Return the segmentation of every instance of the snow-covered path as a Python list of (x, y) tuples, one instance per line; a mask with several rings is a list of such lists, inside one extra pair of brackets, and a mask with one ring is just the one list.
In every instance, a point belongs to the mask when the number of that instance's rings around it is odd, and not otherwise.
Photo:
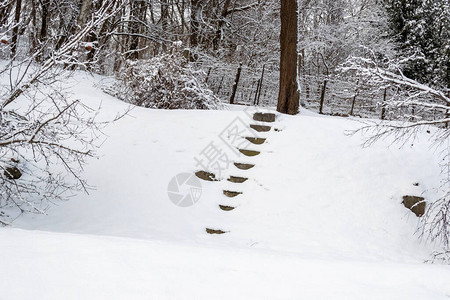
[[(168, 199), (168, 182), (178, 173), (199, 171), (195, 158), (211, 143), (226, 148), (219, 135), (238, 118), (245, 124), (254, 123), (241, 108), (232, 106), (223, 111), (163, 111), (135, 108), (131, 114), (105, 129), (109, 138), (85, 170), (88, 182), (96, 187), (89, 195), (80, 195), (51, 209), (47, 215), (24, 216), (16, 221), (13, 227), (0, 229), (1, 299), (228, 299), (232, 297), (240, 299), (448, 299), (450, 295), (450, 269), (446, 266), (422, 264), (434, 247), (421, 241), (414, 235), (418, 219), (401, 205), (401, 197), (406, 194), (421, 195), (430, 200), (440, 192), (434, 188), (440, 179), (439, 156), (431, 150), (427, 132), (422, 132), (414, 143), (400, 149), (387, 140), (366, 149), (361, 148), (362, 137), (343, 134), (361, 125), (354, 120), (324, 117), (303, 110), (299, 116), (279, 116), (274, 126), (282, 131), (260, 134), (268, 138), (265, 144), (252, 146), (260, 155), (248, 158), (229, 153), (231, 161), (255, 163), (255, 167), (246, 171), (228, 167), (222, 175), (244, 175), (250, 179), (238, 186), (244, 193), (232, 199), (223, 196), (222, 189), (237, 187), (225, 180), (218, 182), (202, 182), (202, 198), (194, 206), (184, 208), (176, 206)], [(92, 106), (103, 102), (102, 118), (111, 117), (126, 107), (123, 103), (104, 94), (89, 81), (79, 75), (76, 96)], [(230, 232), (222, 235), (207, 235), (205, 227), (220, 228)], [(233, 205), (236, 209), (226, 212), (219, 209), (218, 204)]]

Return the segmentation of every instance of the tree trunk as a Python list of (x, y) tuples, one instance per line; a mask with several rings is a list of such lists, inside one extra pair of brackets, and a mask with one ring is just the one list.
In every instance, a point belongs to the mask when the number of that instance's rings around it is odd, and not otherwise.
[(19, 32), (21, 12), (22, 0), (16, 0), (16, 4), (14, 21), (14, 26), (12, 35), (11, 52), (11, 57), (14, 58), (16, 54), (17, 49), (17, 45)]
[(47, 37), (48, 27), (47, 23), (48, 19), (48, 1), (42, 1), (41, 4), (42, 13), (41, 18), (41, 26), (40, 31), (39, 40), (42, 44), (46, 39)]
[(225, 19), (228, 11), (229, 5), (230, 7), (231, 0), (225, 0), (220, 19), (219, 19), (215, 35), (213, 42), (213, 48), (216, 52), (218, 50), (219, 46), (222, 36), (222, 28), (225, 23)]
[(92, 10), (93, 5), (92, 0), (83, 0), (81, 4), (80, 11), (78, 18), (77, 23), (80, 28), (83, 28), (86, 23), (88, 19), (88, 17)]
[(199, 23), (200, 25), (199, 18), (200, 11), (201, 9), (200, 4), (201, 0), (191, 0), (191, 4), (190, 25), (190, 47), (193, 48), (197, 46), (199, 42)]
[(6, 5), (1, 7), (0, 10), (0, 27), (4, 25), (7, 21), (11, 10), (13, 5), (13, 2), (10, 2)]
[(31, 9), (30, 13), (31, 19), (31, 28), (29, 38), (29, 42), (31, 45), (31, 47), (29, 49), (29, 54), (32, 55), (34, 54), (35, 49), (37, 49), (37, 40), (38, 38), (36, 33), (37, 31), (36, 5), (38, 4), (33, 1), (31, 3)]
[(131, 9), (130, 16), (130, 31), (131, 35), (129, 38), (129, 45), (127, 51), (130, 53), (126, 56), (130, 59), (139, 59), (139, 45), (140, 40), (138, 36), (141, 32), (139, 21), (146, 23), (146, 16), (147, 8), (145, 2), (131, 2), (130, 11)]
[(281, 112), (281, 113), (294, 114), (298, 113), (299, 103), (299, 95), (297, 83), (297, 12), (297, 0), (281, 0), (281, 22), (280, 45), (281, 52), (280, 61), (280, 80), (278, 100), (277, 111)]

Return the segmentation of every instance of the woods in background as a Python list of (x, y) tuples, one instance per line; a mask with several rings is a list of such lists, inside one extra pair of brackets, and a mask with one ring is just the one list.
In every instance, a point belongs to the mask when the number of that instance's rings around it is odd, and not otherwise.
[[(231, 100), (236, 103), (273, 105), (277, 102), (280, 65), (280, 2), (268, 0), (129, 0), (115, 16), (98, 25), (79, 44), (67, 61), (83, 62), (84, 68), (101, 74), (112, 75), (120, 73), (127, 60), (149, 59), (170, 53), (174, 41), (181, 41), (184, 54), (197, 69), (203, 70), (210, 89), (223, 100)], [(345, 115), (382, 116), (377, 103), (382, 101), (383, 93), (376, 93), (357, 78), (342, 77), (338, 69), (347, 59), (359, 55), (369, 49), (381, 60), (398, 60), (404, 74), (420, 82), (448, 90), (450, 78), (449, 5), (447, 0), (406, 1), (394, 0), (300, 0), (298, 4), (298, 79), (301, 103), (308, 107), (324, 113)], [(106, 2), (113, 4), (119, 0), (0, 0), (0, 35), (2, 40), (0, 54), (2, 58), (20, 59), (33, 53), (35, 61), (43, 61), (60, 48), (69, 37), (85, 26), (86, 22)], [(241, 75), (233, 96), (233, 88), (238, 70)]]

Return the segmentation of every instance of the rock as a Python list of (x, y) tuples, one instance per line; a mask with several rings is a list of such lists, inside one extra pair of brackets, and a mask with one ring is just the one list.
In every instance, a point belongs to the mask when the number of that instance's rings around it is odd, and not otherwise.
[(271, 113), (262, 113), (258, 112), (253, 114), (253, 119), (257, 121), (268, 122), (274, 122), (276, 117), (275, 114)]
[(4, 174), (7, 179), (14, 180), (19, 179), (22, 175), (21, 171), (16, 167), (6, 167), (4, 171)]
[(425, 212), (426, 204), (423, 197), (405, 195), (403, 198), (402, 204), (416, 214), (417, 217), (421, 217)]
[(217, 181), (219, 180), (215, 178), (215, 174), (209, 172), (203, 171), (198, 171), (194, 174), (199, 178), (208, 181)]
[(243, 154), (247, 156), (255, 156), (260, 154), (260, 152), (259, 151), (249, 150), (243, 149), (239, 149), (239, 151)]
[(225, 211), (230, 211), (234, 209), (235, 209), (235, 207), (223, 205), (219, 205), (220, 209), (224, 210)]
[(242, 183), (248, 180), (248, 178), (241, 177), (235, 176), (230, 176), (230, 178), (228, 178), (228, 181), (235, 183)]
[(242, 194), (242, 192), (231, 191), (227, 190), (223, 190), (223, 194), (228, 197), (235, 197), (240, 194)]
[(250, 127), (255, 130), (259, 132), (266, 132), (270, 131), (271, 127), (270, 126), (262, 125), (250, 124)]
[(266, 138), (261, 138), (249, 137), (245, 137), (245, 139), (246, 139), (252, 143), (255, 144), (263, 144), (266, 140)]
[(233, 164), (239, 169), (243, 170), (247, 170), (252, 168), (256, 165), (252, 164), (236, 163)]
[(225, 231), (221, 230), (206, 228), (206, 232), (209, 234), (221, 234), (226, 233)]

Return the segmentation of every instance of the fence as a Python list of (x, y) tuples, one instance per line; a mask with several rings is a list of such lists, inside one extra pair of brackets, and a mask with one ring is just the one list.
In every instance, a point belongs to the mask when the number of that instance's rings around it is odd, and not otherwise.
[[(207, 73), (206, 78), (210, 89), (224, 102), (229, 103), (234, 92), (234, 104), (252, 105), (257, 104), (264, 106), (271, 106), (276, 105), (278, 94), (279, 74), (277, 69), (272, 66), (268, 65), (255, 68), (243, 65), (235, 64), (228, 64), (218, 63), (208, 64), (204, 63), (202, 67)], [(237, 78), (237, 86), (234, 86)]]

